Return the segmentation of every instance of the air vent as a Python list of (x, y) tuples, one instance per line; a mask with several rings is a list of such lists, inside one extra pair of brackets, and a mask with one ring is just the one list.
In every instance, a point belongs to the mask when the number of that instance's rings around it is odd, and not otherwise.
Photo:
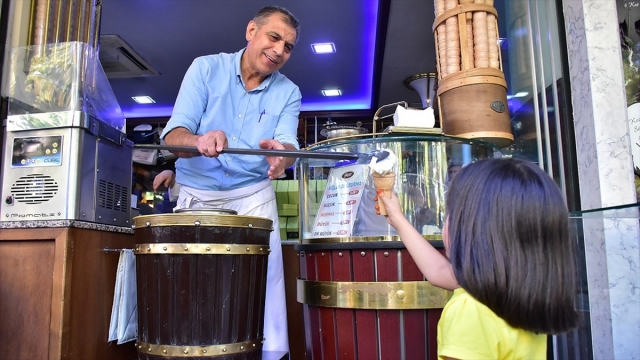
[(99, 180), (99, 185), (97, 197), (97, 203), (98, 207), (121, 212), (127, 213), (130, 205), (128, 199), (129, 188), (103, 180)]
[(55, 196), (59, 189), (55, 180), (49, 176), (41, 174), (31, 174), (20, 178), (11, 186), (11, 191), (14, 196), (14, 198), (17, 202), (29, 204), (40, 204), (48, 201)]
[(123, 78), (147, 76), (152, 76), (160, 74), (154, 69), (126, 42), (118, 35), (100, 35), (99, 58), (107, 78)]

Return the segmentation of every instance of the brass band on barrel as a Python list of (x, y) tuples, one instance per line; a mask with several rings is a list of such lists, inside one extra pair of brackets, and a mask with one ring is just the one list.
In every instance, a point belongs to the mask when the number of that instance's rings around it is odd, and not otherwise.
[(434, 286), (427, 281), (385, 282), (344, 282), (312, 281), (297, 279), (297, 301), (309, 305), (321, 307), (364, 309), (426, 309), (443, 308), (451, 296), (452, 292)]
[(226, 255), (268, 255), (270, 250), (268, 245), (238, 244), (192, 243), (144, 243), (137, 244), (134, 250), (134, 254), (139, 255), (174, 254), (191, 254), (198, 255), (203, 254)]
[[(345, 243), (368, 242), (382, 242), (401, 241), (400, 237), (396, 235), (385, 235), (381, 236), (364, 236), (342, 237), (313, 238), (302, 239), (301, 243), (306, 244), (333, 243)], [(442, 234), (435, 234), (433, 235), (423, 235), (423, 239), (431, 241), (442, 241)]]
[(227, 227), (244, 228), (263, 229), (271, 231), (273, 228), (273, 221), (269, 219), (257, 217), (233, 215), (180, 213), (168, 213), (166, 214), (159, 214), (138, 216), (133, 219), (134, 224), (134, 228), (139, 228), (159, 226), (206, 226)]
[(135, 342), (139, 353), (142, 353), (156, 356), (171, 357), (205, 357), (226, 355), (251, 352), (257, 350), (262, 341), (263, 340), (251, 340), (243, 342), (228, 344), (204, 346), (184, 346), (162, 345), (151, 344), (139, 341)]

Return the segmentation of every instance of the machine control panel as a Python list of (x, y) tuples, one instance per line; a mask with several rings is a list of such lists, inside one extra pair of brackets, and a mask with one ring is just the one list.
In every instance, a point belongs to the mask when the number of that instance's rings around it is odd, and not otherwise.
[(51, 136), (25, 137), (14, 137), (11, 167), (30, 167), (53, 166), (60, 166), (62, 161), (62, 143), (63, 137), (60, 135), (55, 135)]

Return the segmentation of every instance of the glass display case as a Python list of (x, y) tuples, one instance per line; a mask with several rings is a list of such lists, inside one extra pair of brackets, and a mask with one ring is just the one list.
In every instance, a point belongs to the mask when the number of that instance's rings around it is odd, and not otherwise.
[[(450, 137), (434, 133), (377, 133), (336, 138), (317, 143), (307, 149), (311, 151), (365, 153), (386, 148), (397, 156), (395, 189), (404, 213), (411, 223), (429, 240), (441, 240), (441, 232), (445, 218), (445, 196), (450, 182), (462, 166), (480, 159), (502, 156), (500, 152), (494, 145), (479, 141)], [(299, 160), (300, 216), (301, 243), (376, 241), (400, 241), (394, 230), (382, 216), (376, 214), (374, 197), (376, 193), (369, 175), (370, 169), (368, 165), (357, 161), (340, 161), (303, 158)]]
[(78, 42), (64, 42), (41, 45), (18, 47), (12, 49), (10, 61), (8, 96), (9, 100), (8, 107), (7, 130), (12, 131), (66, 127), (81, 127), (89, 129), (98, 125), (92, 124), (92, 119), (96, 119), (107, 125), (125, 133), (125, 118), (118, 103), (100, 62), (97, 51), (89, 44)]
[(624, 205), (570, 213), (569, 223), (572, 239), (575, 243), (578, 282), (576, 307), (581, 319), (577, 329), (555, 336), (555, 359), (592, 359), (596, 358), (627, 359), (637, 357), (640, 346), (637, 341), (640, 337), (640, 314), (637, 310), (640, 299), (638, 288), (640, 281), (640, 251), (640, 203)]

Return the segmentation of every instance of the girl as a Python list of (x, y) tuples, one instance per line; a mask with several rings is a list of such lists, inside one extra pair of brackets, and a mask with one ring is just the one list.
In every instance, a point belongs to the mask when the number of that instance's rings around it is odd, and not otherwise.
[(565, 332), (577, 326), (578, 316), (574, 308), (576, 293), (576, 273), (574, 259), (573, 243), (569, 236), (567, 208), (559, 189), (550, 177), (534, 164), (516, 159), (488, 159), (471, 164), (461, 169), (451, 184), (446, 201), (446, 218), (442, 235), (448, 259), (443, 256), (418, 233), (403, 215), (396, 195), (392, 194), (390, 198), (380, 193), (377, 197), (387, 209), (387, 220), (395, 229), (427, 280), (437, 286), (454, 291), (453, 295), (444, 308), (438, 326), (438, 356), (442, 359), (546, 359), (546, 335)]

